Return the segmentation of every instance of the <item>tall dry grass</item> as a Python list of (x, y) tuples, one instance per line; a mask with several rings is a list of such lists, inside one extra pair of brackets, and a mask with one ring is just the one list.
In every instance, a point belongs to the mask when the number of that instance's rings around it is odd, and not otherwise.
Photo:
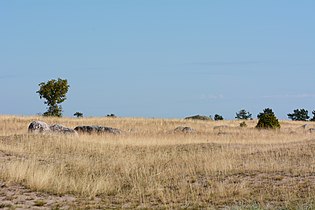
[[(95, 197), (101, 198), (101, 202), (104, 207), (124, 207), (171, 208), (188, 207), (197, 208), (204, 207), (223, 208), (228, 206), (232, 208), (298, 208), (314, 207), (315, 189), (315, 148), (314, 135), (300, 128), (303, 122), (283, 121), (281, 131), (254, 130), (257, 121), (247, 121), (248, 128), (239, 128), (239, 121), (224, 121), (214, 122), (156, 119), (116, 118), (86, 118), (82, 119), (0, 116), (0, 140), (0, 178), (8, 182), (15, 182), (23, 184), (31, 189), (59, 194), (70, 193), (87, 199)], [(27, 135), (27, 126), (33, 119), (45, 121), (50, 124), (59, 123), (69, 127), (80, 125), (100, 125), (118, 128), (126, 132), (121, 135), (82, 135), (78, 137), (57, 135)], [(176, 126), (190, 126), (198, 132), (191, 134), (173, 133)], [(229, 127), (213, 128), (222, 124)]]

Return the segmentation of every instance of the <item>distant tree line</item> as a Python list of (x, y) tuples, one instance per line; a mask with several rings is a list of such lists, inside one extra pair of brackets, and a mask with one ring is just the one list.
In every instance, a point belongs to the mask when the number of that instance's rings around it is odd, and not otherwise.
[[(57, 80), (53, 79), (46, 82), (47, 83), (43, 82), (39, 84), (39, 90), (35, 93), (38, 93), (41, 99), (45, 99), (44, 103), (48, 105), (46, 113), (44, 112), (43, 116), (47, 116), (62, 117), (62, 107), (60, 104), (66, 100), (66, 95), (69, 89), (68, 81), (66, 79), (62, 79), (58, 78)], [(312, 118), (308, 115), (308, 111), (304, 109), (296, 109), (291, 113), (287, 114), (288, 118), (294, 121), (305, 121), (309, 120), (311, 121), (315, 121), (315, 110), (312, 111), (313, 116)], [(273, 123), (278, 124), (274, 120), (275, 115), (271, 108), (267, 108), (263, 110), (263, 112), (258, 114), (257, 117), (259, 120), (268, 121), (274, 121)], [(245, 110), (246, 109), (242, 109), (236, 113), (236, 119), (243, 120), (253, 119), (252, 114)], [(224, 120), (223, 116), (218, 114), (214, 114), (214, 120), (218, 121), (220, 120)], [(75, 112), (73, 116), (79, 117), (77, 118), (83, 117), (83, 113), (79, 112)], [(199, 116), (194, 116), (189, 118), (206, 118), (211, 120), (212, 116), (207, 117), (197, 115)], [(117, 117), (113, 114), (111, 114), (106, 117)], [(262, 124), (258, 125), (262, 127)]]

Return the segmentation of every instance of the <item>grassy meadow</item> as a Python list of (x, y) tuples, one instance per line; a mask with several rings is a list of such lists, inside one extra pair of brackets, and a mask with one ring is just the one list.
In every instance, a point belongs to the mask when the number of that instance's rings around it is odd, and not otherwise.
[[(240, 128), (240, 121), (201, 121), (170, 119), (112, 118), (54, 118), (7, 116), (0, 116), (0, 180), (9, 183), (18, 183), (34, 191), (45, 192), (55, 195), (73, 195), (80, 199), (74, 208), (165, 208), (254, 209), (315, 209), (315, 133), (311, 133), (301, 127), (305, 122), (280, 121), (281, 129), (276, 131), (255, 129), (256, 120), (246, 121), (247, 128)], [(34, 120), (41, 120), (51, 124), (57, 123), (73, 128), (79, 125), (98, 125), (118, 128), (125, 132), (120, 135), (82, 135), (76, 136), (54, 135), (35, 135), (27, 133), (28, 124)], [(189, 126), (197, 131), (189, 134), (174, 132), (177, 126)], [(89, 200), (95, 200), (93, 204), (85, 205)], [(307, 122), (311, 127), (315, 127), (315, 123)]]

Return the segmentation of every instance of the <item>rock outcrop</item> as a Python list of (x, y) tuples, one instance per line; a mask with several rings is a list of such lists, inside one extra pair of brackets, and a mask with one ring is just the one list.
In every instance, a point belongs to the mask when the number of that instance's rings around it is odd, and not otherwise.
[(71, 134), (78, 135), (76, 131), (74, 129), (68, 128), (64, 126), (57, 124), (51, 125), (50, 127), (47, 123), (40, 121), (34, 121), (32, 122), (31, 122), (28, 128), (28, 132), (30, 133), (39, 134)]
[(120, 130), (115, 128), (99, 126), (77, 126), (74, 130), (80, 133), (93, 134), (104, 134), (108, 133), (113, 134), (120, 134), (123, 132)]
[(211, 121), (212, 119), (211, 118), (207, 116), (196, 115), (194, 116), (186, 117), (185, 120), (202, 120)]
[(66, 134), (72, 134), (77, 135), (77, 133), (74, 129), (68, 128), (62, 125), (58, 124), (53, 124), (55, 125), (52, 125), (49, 127), (51, 132), (53, 133)]
[(40, 121), (35, 121), (31, 122), (28, 128), (28, 132), (37, 134), (40, 133), (46, 133), (50, 132), (50, 129), (48, 124), (44, 122)]

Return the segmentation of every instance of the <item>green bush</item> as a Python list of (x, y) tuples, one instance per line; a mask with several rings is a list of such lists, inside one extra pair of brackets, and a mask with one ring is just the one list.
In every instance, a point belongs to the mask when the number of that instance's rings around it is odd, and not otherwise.
[(224, 120), (224, 118), (220, 115), (219, 114), (215, 114), (214, 119), (216, 121), (220, 120)]
[(245, 121), (244, 120), (241, 124), (240, 122), (240, 127), (245, 128), (243, 127), (247, 127), (247, 125)]
[(270, 114), (274, 115), (274, 113), (272, 109), (271, 108), (267, 108), (262, 111), (264, 112), (262, 112), (257, 115), (258, 120), (259, 119), (264, 115), (266, 114)]
[(280, 124), (278, 120), (274, 114), (263, 114), (260, 118), (257, 125), (256, 124), (256, 128), (263, 129), (280, 129)]

